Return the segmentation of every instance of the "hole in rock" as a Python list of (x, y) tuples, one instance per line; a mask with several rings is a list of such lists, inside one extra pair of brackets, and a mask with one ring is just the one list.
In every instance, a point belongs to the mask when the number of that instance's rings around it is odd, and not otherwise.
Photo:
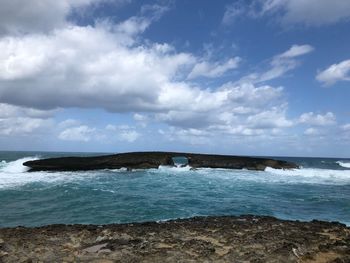
[(189, 162), (188, 163), (188, 158), (184, 156), (178, 156), (176, 157), (172, 157), (172, 160), (175, 166), (178, 167), (182, 167), (187, 166)]

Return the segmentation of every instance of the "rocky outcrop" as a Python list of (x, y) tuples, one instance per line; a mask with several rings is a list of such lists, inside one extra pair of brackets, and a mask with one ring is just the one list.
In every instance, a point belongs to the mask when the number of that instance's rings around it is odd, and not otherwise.
[(157, 223), (141, 223), (99, 226), (95, 225), (54, 225), (35, 228), (27, 228), (21, 227), (0, 229), (0, 262), (130, 262), (258, 262), (337, 262), (342, 263), (350, 262), (350, 229), (342, 224), (317, 221), (305, 222), (279, 220), (272, 217), (250, 216), (238, 217), (201, 217)]
[(174, 165), (172, 157), (186, 157), (190, 166), (194, 168), (214, 168), (237, 169), (263, 170), (267, 167), (270, 167), (278, 169), (289, 169), (298, 167), (296, 164), (284, 161), (262, 158), (257, 158), (237, 156), (200, 154), (171, 152), (131, 152), (111, 155), (90, 157), (70, 157), (54, 158), (31, 161), (25, 162), (23, 165), (30, 167), (30, 171), (73, 171), (86, 170), (109, 169), (118, 169), (122, 168), (133, 169), (138, 169), (157, 168), (161, 165)]

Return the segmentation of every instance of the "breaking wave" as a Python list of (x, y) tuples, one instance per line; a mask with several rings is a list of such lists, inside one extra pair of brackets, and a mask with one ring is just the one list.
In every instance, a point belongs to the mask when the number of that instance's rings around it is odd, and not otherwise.
[(350, 163), (348, 162), (341, 161), (337, 161), (336, 163), (341, 166), (345, 168), (350, 168)]
[[(161, 176), (177, 175), (180, 176), (186, 175), (191, 176), (201, 176), (205, 179), (226, 180), (238, 182), (247, 181), (268, 184), (274, 183), (289, 184), (319, 184), (342, 185), (346, 185), (350, 184), (350, 170), (338, 170), (314, 168), (305, 168), (288, 170), (268, 168), (264, 171), (233, 170), (229, 169), (218, 169), (206, 168), (192, 169), (188, 165), (181, 167), (160, 166), (159, 169), (138, 170), (128, 171), (126, 168), (107, 170), (80, 172), (27, 172), (28, 168), (23, 166), (23, 162), (40, 159), (36, 156), (23, 158), (10, 162), (0, 161), (0, 189), (15, 187), (37, 182), (46, 183), (65, 183), (75, 181), (82, 181), (101, 176), (110, 176), (114, 174), (129, 174), (133, 173), (146, 174), (155, 174)], [(340, 161), (336, 162), (343, 167), (350, 168), (350, 163)]]
[(23, 158), (13, 161), (9, 162), (3, 161), (0, 162), (0, 189), (11, 188), (21, 186), (32, 183), (42, 182), (47, 183), (66, 182), (84, 180), (85, 178), (89, 178), (96, 175), (96, 173), (86, 172), (78, 172), (80, 173), (72, 172), (26, 172), (30, 169), (22, 164), (32, 160), (38, 160), (40, 157), (35, 156), (33, 157), (27, 157)]
[(151, 221), (203, 215), (226, 215), (247, 214), (272, 215), (286, 219), (310, 220), (315, 219), (337, 221), (350, 224), (349, 209), (350, 169), (340, 167), (336, 162), (349, 163), (348, 159), (330, 159), (301, 159), (297, 164), (303, 164), (304, 168), (291, 170), (287, 170), (268, 168), (264, 171), (201, 168), (192, 170), (190, 166), (177, 167), (161, 166), (157, 169), (136, 169), (129, 172), (126, 168), (75, 172), (29, 172), (23, 163), (30, 160), (37, 160), (36, 156), (14, 160), (3, 154), (4, 161), (0, 161), (0, 199), (2, 203), (0, 215), (0, 225), (7, 226), (25, 225), (32, 226), (56, 223), (90, 223), (101, 224), (121, 222)]
[(1, 169), (0, 171), (4, 173), (16, 174), (17, 173), (23, 173), (29, 170), (30, 169), (22, 164), (28, 161), (36, 160), (39, 158), (37, 157), (24, 157), (26, 158), (22, 158), (15, 161), (10, 162), (2, 161), (1, 164)]
[(286, 170), (280, 169), (266, 168), (266, 172), (273, 175), (278, 176), (279, 179), (292, 183), (303, 183), (326, 184), (350, 184), (350, 170), (336, 170), (328, 169), (310, 168), (306, 168)]

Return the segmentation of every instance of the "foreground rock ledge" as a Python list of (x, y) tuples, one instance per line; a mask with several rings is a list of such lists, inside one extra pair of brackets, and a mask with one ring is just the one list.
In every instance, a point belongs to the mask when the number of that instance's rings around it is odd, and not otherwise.
[(350, 262), (350, 229), (342, 224), (317, 221), (308, 222), (288, 221), (279, 220), (273, 217), (242, 216), (238, 217), (201, 217), (157, 223), (114, 224), (101, 226), (91, 225), (54, 225), (35, 228), (25, 228), (21, 227), (0, 229), (0, 262), (130, 262), (294, 262)]
[(257, 158), (237, 156), (200, 154), (172, 152), (132, 152), (130, 153), (125, 153), (110, 155), (90, 157), (66, 157), (45, 159), (25, 162), (23, 165), (30, 167), (30, 171), (73, 171), (86, 170), (109, 169), (118, 169), (122, 168), (135, 169), (140, 169), (157, 168), (161, 165), (174, 165), (172, 157), (186, 157), (190, 166), (194, 168), (215, 168), (238, 169), (263, 170), (267, 167), (271, 167), (277, 169), (286, 169), (299, 168), (296, 164), (284, 161), (264, 158)]

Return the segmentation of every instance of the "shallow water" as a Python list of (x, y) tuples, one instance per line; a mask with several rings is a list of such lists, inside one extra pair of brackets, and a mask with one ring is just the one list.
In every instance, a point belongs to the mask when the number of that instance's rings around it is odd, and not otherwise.
[(42, 153), (0, 152), (0, 226), (34, 226), (58, 223), (69, 223), (101, 224), (163, 220), (204, 215), (234, 215), (247, 214), (270, 215), (285, 219), (311, 220), (316, 219), (342, 222), (350, 225), (350, 168), (350, 160), (342, 159), (298, 158), (278, 158), (299, 163), (304, 168), (297, 170), (277, 170), (269, 168), (264, 171), (230, 170), (220, 169), (200, 169), (192, 171), (187, 167), (180, 168), (162, 167), (158, 169), (141, 170), (129, 172), (124, 169), (116, 170), (104, 170), (84, 172), (38, 172), (28, 173), (22, 164), (24, 161), (41, 158), (68, 155), (63, 153)]

